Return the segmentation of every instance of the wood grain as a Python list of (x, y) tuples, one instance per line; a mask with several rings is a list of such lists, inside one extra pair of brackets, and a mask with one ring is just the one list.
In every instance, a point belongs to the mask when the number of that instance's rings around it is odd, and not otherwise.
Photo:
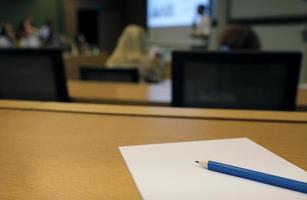
[(91, 104), (66, 103), (46, 102), (21, 101), (7, 100), (0, 100), (0, 108), (43, 111), (62, 112), (82, 113), (89, 114), (102, 114), (117, 115), (134, 116), (155, 117), (178, 118), (205, 119), (239, 120), (244, 121), (271, 121), (284, 122), (303, 123), (307, 123), (307, 112), (292, 112), (270, 111), (233, 110), (227, 109), (205, 109), (185, 108), (163, 107), (139, 106), (130, 106)]
[(128, 83), (101, 82), (93, 81), (84, 81), (68, 80), (68, 88), (70, 96), (73, 102), (88, 103), (109, 103), (113, 104), (144, 105), (169, 106), (171, 101), (170, 81), (166, 81), (158, 84), (148, 84), (142, 83), (138, 84)]
[[(228, 138), (247, 137), (307, 171), (307, 123), (280, 122), (276, 121), (269, 122), (214, 119), (177, 118), (124, 115), (116, 115), (93, 113), (85, 113), (70, 112), (71, 107), (66, 113), (63, 104), (57, 106), (62, 108), (62, 112), (30, 110), (36, 106), (28, 104), (28, 108), (23, 109), (19, 103), (19, 109), (5, 108), (0, 109), (0, 199), (12, 200), (19, 199), (27, 200), (40, 199), (48, 200), (85, 199), (97, 200), (106, 199), (141, 199), (120, 154), (117, 146), (129, 145), (159, 143)], [(37, 103), (38, 107), (46, 104)]]
[[(70, 55), (65, 55), (64, 58), (64, 62), (65, 66), (66, 74), (67, 79), (73, 79), (77, 80), (80, 79), (79, 74), (80, 65), (81, 66), (85, 66), (102, 67), (105, 65), (108, 55), (105, 53), (103, 52), (97, 55), (78, 55), (74, 56)], [(72, 4), (74, 7), (76, 3), (72, 3)], [(69, 0), (71, 1), (73, 0)]]

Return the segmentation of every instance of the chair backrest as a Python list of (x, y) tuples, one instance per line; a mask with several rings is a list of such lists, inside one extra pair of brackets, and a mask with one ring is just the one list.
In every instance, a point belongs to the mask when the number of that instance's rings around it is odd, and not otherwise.
[(130, 69), (122, 68), (115, 68), (95, 67), (90, 67), (82, 66), (80, 69), (80, 76), (81, 80), (91, 80), (100, 81), (121, 82), (128, 82), (135, 83), (139, 82), (139, 73), (137, 68)]
[(214, 52), (203, 52), (194, 51), (190, 52), (173, 52), (172, 76), (172, 105), (179, 107), (194, 107), (217, 108), (246, 109), (271, 110), (294, 110), (301, 62), (301, 53), (297, 52)]
[(67, 90), (65, 74), (63, 64), (62, 53), (60, 49), (0, 49), (0, 99), (38, 100), (41, 101), (69, 101)]

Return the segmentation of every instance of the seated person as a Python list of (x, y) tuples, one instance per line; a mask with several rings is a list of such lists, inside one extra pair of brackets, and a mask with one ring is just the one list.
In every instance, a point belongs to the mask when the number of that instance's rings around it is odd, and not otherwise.
[(40, 28), (39, 32), (38, 34), (41, 40), (41, 43), (45, 46), (59, 46), (59, 42), (56, 37), (56, 34), (53, 27), (53, 22), (51, 20), (47, 20)]
[(145, 32), (143, 28), (139, 26), (135, 25), (128, 25), (124, 30), (119, 39), (116, 47), (114, 51), (110, 57), (107, 61), (106, 66), (112, 68), (112, 67), (123, 68), (138, 68), (140, 73), (141, 79), (150, 82), (155, 82), (160, 80), (160, 71), (159, 66), (154, 65), (153, 63), (158, 63), (151, 59), (148, 54), (146, 47), (146, 41)]
[(260, 50), (261, 47), (260, 42), (258, 36), (250, 27), (241, 25), (229, 25), (221, 35), (219, 39), (219, 46), (220, 50), (236, 50), (243, 49)]
[(0, 34), (3, 30), (4, 23), (1, 18), (0, 19)]
[(75, 41), (75, 43), (77, 47), (80, 54), (89, 54), (91, 53), (91, 49), (90, 45), (87, 41), (86, 37), (82, 34), (80, 33), (76, 36)]
[(14, 29), (12, 25), (7, 23), (3, 23), (2, 28), (0, 31), (0, 48), (11, 48), (15, 46), (16, 44), (15, 30)]
[(29, 47), (33, 48), (42, 46), (41, 45), (41, 42), (39, 36), (39, 30), (32, 25), (32, 19), (30, 18), (26, 18), (26, 19), (22, 21), (19, 25), (17, 33), (19, 40), (19, 46), (22, 47)]

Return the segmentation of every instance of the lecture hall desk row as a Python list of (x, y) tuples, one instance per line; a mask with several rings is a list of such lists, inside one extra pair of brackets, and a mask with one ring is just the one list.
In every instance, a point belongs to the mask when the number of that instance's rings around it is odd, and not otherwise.
[(79, 71), (81, 66), (86, 66), (91, 67), (89, 66), (95, 67), (100, 66), (104, 66), (108, 57), (108, 56), (106, 53), (102, 52), (97, 55), (64, 55), (64, 62), (65, 66), (66, 76), (68, 79), (72, 79), (76, 80), (80, 79), (79, 75)]
[[(86, 81), (68, 80), (68, 89), (73, 102), (98, 103), (126, 104), (143, 105), (169, 106), (171, 102), (171, 81), (167, 80), (157, 84), (145, 84), (121, 83)], [(301, 84), (299, 88), (297, 100), (297, 104), (298, 110), (307, 110), (307, 84)]]
[(277, 112), (225, 110), (211, 109), (183, 109), (167, 107), (126, 106), (67, 103), (33, 102), (0, 100), (0, 199), (21, 199), (25, 200), (42, 199), (58, 200), (71, 199), (81, 200), (88, 199), (94, 200), (109, 199), (137, 199), (141, 198), (117, 147), (119, 146), (201, 140), (247, 137), (307, 171), (307, 113), (299, 112)]

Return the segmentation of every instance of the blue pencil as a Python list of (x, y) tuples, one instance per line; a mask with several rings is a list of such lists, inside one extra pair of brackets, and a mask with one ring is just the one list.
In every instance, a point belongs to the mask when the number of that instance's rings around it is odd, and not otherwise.
[(225, 164), (212, 161), (194, 161), (197, 163), (202, 167), (206, 168), (213, 171), (235, 176), (268, 184), (288, 189), (304, 193), (307, 193), (307, 183), (286, 178), (273, 175), (256, 171)]

